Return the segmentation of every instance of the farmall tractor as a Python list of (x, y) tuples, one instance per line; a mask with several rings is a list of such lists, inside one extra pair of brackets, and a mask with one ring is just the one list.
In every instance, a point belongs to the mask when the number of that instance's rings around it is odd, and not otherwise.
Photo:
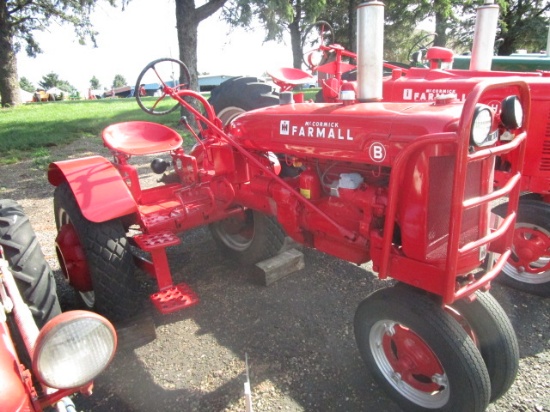
[(96, 313), (81, 311), (72, 311), (61, 314), (52, 273), (44, 257), (28, 218), (21, 207), (13, 200), (0, 199), (0, 409), (7, 412), (18, 411), (38, 411), (55, 409), (60, 412), (75, 411), (75, 406), (69, 395), (76, 393), (91, 394), (93, 386), (92, 380), (107, 367), (114, 355), (117, 342), (116, 332), (109, 321)]
[[(522, 119), (529, 116), (531, 98), (526, 82), (515, 78), (480, 81), (463, 102), (447, 94), (430, 103), (382, 103), (382, 60), (383, 4), (374, 0), (358, 6), (359, 43), (357, 94), (342, 101), (323, 103), (293, 103), (291, 93), (281, 93), (279, 105), (243, 113), (224, 126), (211, 105), (198, 93), (188, 89), (189, 73), (183, 62), (163, 58), (147, 65), (136, 82), (143, 84), (151, 74), (162, 86), (162, 95), (151, 100), (137, 96), (140, 107), (152, 114), (163, 114), (184, 107), (195, 119), (184, 122), (198, 143), (186, 154), (179, 133), (165, 126), (148, 122), (114, 123), (102, 132), (104, 144), (113, 153), (112, 161), (96, 156), (51, 163), (47, 176), (55, 187), (54, 208), (58, 232), (56, 247), (63, 273), (88, 306), (116, 319), (129, 316), (136, 307), (134, 271), (139, 266), (157, 281), (158, 290), (149, 297), (161, 313), (169, 313), (196, 303), (198, 298), (187, 284), (173, 284), (165, 248), (177, 244), (186, 230), (208, 224), (218, 246), (247, 265), (277, 255), (287, 235), (304, 245), (359, 265), (370, 261), (381, 279), (395, 278), (396, 285), (373, 293), (358, 306), (353, 325), (360, 354), (378, 382), (404, 410), (481, 411), (509, 390), (518, 369), (518, 347), (514, 331), (504, 311), (487, 290), (510, 256), (520, 190), (527, 128)], [(139, 156), (165, 154), (170, 160), (153, 159), (151, 168), (163, 176), (158, 184), (145, 188), (132, 159)], [(497, 191), (493, 184), (496, 158), (506, 155), (515, 159)], [(499, 218), (491, 213), (492, 203), (510, 199)], [(494, 108), (481, 102), (493, 95), (504, 96)], [(163, 64), (169, 64), (176, 77), (163, 78)]]
[[(424, 54), (426, 67), (400, 67), (384, 62), (383, 101), (394, 102), (426, 102), (454, 96), (463, 102), (476, 85), (490, 78), (519, 76), (530, 85), (532, 108), (528, 133), (529, 137), (526, 149), (526, 160), (522, 169), (522, 189), (511, 256), (504, 266), (499, 280), (508, 285), (527, 292), (550, 297), (550, 71), (528, 72), (498, 72), (490, 71), (498, 19), (499, 8), (491, 0), (487, 0), (485, 6), (479, 7), (470, 70), (450, 70), (454, 56), (452, 50), (436, 47), (429, 48)], [(305, 42), (304, 62), (315, 72), (324, 73), (327, 78), (321, 82), (322, 88), (317, 97), (318, 102), (342, 102), (348, 99), (354, 100), (358, 91), (356, 55), (333, 43), (332, 30), (327, 22), (318, 22), (311, 31), (318, 36), (317, 41)], [(244, 111), (276, 104), (279, 96), (268, 85), (253, 78), (236, 78), (226, 82), (212, 92), (211, 102), (219, 116), (225, 123)], [(271, 71), (275, 82), (284, 91), (310, 81), (311, 75), (300, 70), (285, 68)], [(511, 163), (516, 162), (516, 157), (505, 154), (497, 158), (494, 178), (496, 187), (500, 187), (503, 176), (509, 173)], [(482, 102), (497, 109), (509, 91), (503, 90), (489, 92), (482, 98)], [(495, 211), (502, 215), (504, 206), (500, 206)]]

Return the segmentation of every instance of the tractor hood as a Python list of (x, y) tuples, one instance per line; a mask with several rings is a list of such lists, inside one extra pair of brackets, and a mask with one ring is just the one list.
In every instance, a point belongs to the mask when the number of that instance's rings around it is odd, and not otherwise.
[(352, 105), (300, 103), (275, 106), (251, 111), (238, 116), (227, 127), (230, 136), (249, 150), (268, 151), (300, 157), (313, 157), (346, 161), (366, 161), (373, 160), (369, 152), (373, 144), (383, 145), (388, 155), (379, 163), (391, 165), (392, 159), (407, 145), (415, 141), (418, 137), (430, 134), (456, 131), (463, 105), (455, 103), (439, 105), (433, 103), (361, 103)]

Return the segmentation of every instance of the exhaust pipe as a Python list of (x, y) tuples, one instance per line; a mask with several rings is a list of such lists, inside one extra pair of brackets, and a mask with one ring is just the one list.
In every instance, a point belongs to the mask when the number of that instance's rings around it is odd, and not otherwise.
[(484, 5), (479, 7), (477, 11), (472, 52), (470, 64), (470, 70), (491, 70), (492, 60), (498, 22), (499, 12), (499, 6), (494, 4), (494, 0), (485, 0)]
[(357, 78), (358, 98), (359, 102), (382, 101), (383, 59), (384, 12), (384, 5), (381, 1), (373, 0), (359, 5), (357, 11), (357, 45), (358, 49), (357, 60)]

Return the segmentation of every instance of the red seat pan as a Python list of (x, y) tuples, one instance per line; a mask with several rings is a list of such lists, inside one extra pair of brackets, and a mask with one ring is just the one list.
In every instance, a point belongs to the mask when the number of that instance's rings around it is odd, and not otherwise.
[(300, 69), (294, 68), (281, 68), (268, 71), (268, 74), (273, 78), (282, 81), (287, 84), (292, 85), (298, 85), (311, 82), (314, 77), (310, 74)]
[(143, 155), (164, 152), (174, 150), (180, 147), (182, 143), (182, 138), (176, 131), (164, 125), (156, 123), (141, 121), (132, 121), (128, 122), (117, 123), (109, 126), (103, 130), (102, 136), (105, 146), (114, 151), (130, 155)]

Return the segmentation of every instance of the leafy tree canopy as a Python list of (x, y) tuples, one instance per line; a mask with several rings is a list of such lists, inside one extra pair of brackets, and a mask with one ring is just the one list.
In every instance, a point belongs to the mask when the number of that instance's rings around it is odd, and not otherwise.
[(71, 92), (76, 89), (68, 81), (60, 79), (58, 74), (54, 73), (55, 72), (50, 72), (50, 73), (42, 77), (41, 81), (37, 84), (42, 88), (46, 90), (54, 87), (58, 88), (67, 92)]
[(31, 93), (34, 92), (36, 88), (35, 87), (26, 77), (21, 77), (19, 84), (20, 88), (26, 91)]
[(90, 80), (90, 87), (93, 89), (100, 89), (101, 87), (101, 85), (98, 78), (94, 75)]
[(114, 88), (122, 87), (127, 85), (127, 81), (126, 80), (122, 75), (118, 74), (116, 75), (115, 75), (112, 86)]

